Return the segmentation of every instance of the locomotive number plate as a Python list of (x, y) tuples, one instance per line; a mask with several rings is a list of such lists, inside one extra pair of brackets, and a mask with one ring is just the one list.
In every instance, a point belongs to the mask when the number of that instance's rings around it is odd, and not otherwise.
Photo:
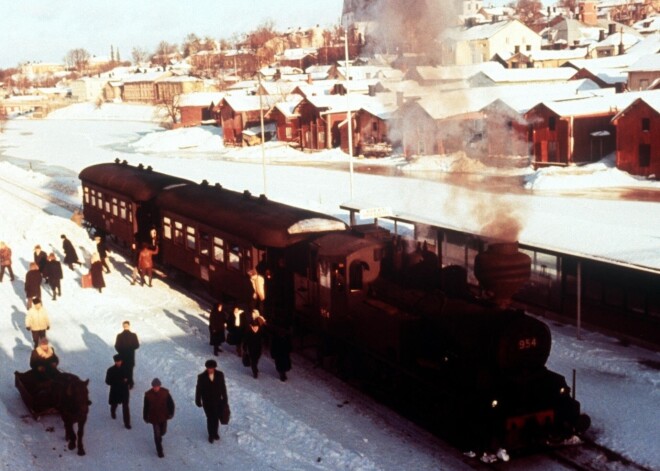
[(538, 347), (537, 346), (537, 341), (536, 337), (532, 337), (530, 338), (519, 339), (518, 342), (518, 346), (519, 350), (524, 350), (534, 348)]

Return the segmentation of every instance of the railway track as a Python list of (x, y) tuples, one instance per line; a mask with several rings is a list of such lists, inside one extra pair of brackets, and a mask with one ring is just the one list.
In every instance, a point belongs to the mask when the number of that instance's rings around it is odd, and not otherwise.
[[(580, 471), (655, 471), (650, 468), (634, 462), (617, 452), (590, 440), (586, 440), (575, 446), (564, 446), (534, 455), (517, 457), (511, 462), (507, 463), (499, 461), (494, 463), (484, 463), (478, 458), (464, 458), (464, 464), (471, 469), (480, 470), (561, 469)], [(5, 178), (0, 176), (0, 191), (10, 195), (26, 204), (49, 214), (68, 218), (79, 206), (52, 195)], [(157, 274), (172, 287), (184, 291), (203, 305), (211, 303), (208, 294), (168, 276), (163, 272), (157, 269)], [(314, 359), (304, 352), (298, 351), (302, 356), (313, 362)], [(116, 251), (124, 252), (125, 248), (113, 244)], [(43, 205), (45, 200), (51, 205)]]

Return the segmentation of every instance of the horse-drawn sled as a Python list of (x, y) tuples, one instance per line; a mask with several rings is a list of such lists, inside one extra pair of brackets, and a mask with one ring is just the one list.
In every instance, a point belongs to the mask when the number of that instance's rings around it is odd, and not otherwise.
[[(83, 381), (77, 376), (69, 373), (61, 372), (51, 379), (45, 379), (30, 370), (22, 373), (15, 370), (15, 385), (31, 415), (36, 419), (46, 414), (59, 414), (62, 418), (65, 428), (65, 438), (68, 442), (68, 448), (71, 450), (77, 447), (79, 456), (85, 454), (83, 443), (84, 428), (90, 406), (88, 387), (89, 380)], [(77, 434), (74, 430), (73, 423), (78, 423)]]

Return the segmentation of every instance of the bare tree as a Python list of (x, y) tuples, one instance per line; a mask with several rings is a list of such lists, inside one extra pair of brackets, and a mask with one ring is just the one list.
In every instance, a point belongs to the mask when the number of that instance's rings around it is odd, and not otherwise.
[(162, 66), (165, 67), (168, 65), (171, 55), (177, 52), (177, 46), (166, 41), (161, 41), (157, 47), (156, 51), (153, 57), (153, 62)]
[(3, 133), (6, 127), (8, 117), (4, 108), (1, 109), (0, 110), (0, 134)]
[(159, 117), (163, 114), (167, 116), (171, 122), (165, 120), (162, 124), (163, 126), (168, 127), (179, 122), (179, 115), (180, 111), (179, 106), (179, 100), (180, 96), (177, 95), (172, 98), (162, 98), (157, 101), (156, 106), (156, 114), (157, 112)]
[(150, 56), (149, 52), (146, 49), (138, 47), (134, 47), (132, 50), (132, 56), (134, 64), (138, 66), (148, 60)]
[(562, 8), (566, 9), (573, 12), (575, 11), (578, 5), (578, 0), (559, 0), (558, 5)]
[(86, 71), (91, 57), (88, 51), (81, 48), (69, 50), (65, 58), (65, 62), (69, 69), (73, 69), (82, 74)]
[(541, 12), (543, 9), (542, 2), (539, 0), (518, 0), (516, 7), (517, 14), (521, 22), (528, 26), (533, 25), (541, 16)]

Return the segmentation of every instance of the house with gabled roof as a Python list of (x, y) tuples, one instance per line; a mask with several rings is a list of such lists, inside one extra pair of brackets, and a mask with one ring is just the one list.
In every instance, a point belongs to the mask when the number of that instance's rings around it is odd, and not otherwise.
[(617, 130), (611, 119), (621, 110), (627, 107), (640, 96), (640, 92), (628, 92), (605, 96), (559, 101), (544, 101), (528, 111), (525, 116), (531, 127), (534, 162), (535, 166), (560, 165), (567, 165), (594, 162), (615, 151), (617, 139)]
[(417, 82), (421, 85), (428, 86), (447, 83), (466, 81), (478, 73), (484, 71), (503, 69), (503, 65), (495, 61), (489, 61), (476, 64), (445, 66), (417, 66), (410, 68), (404, 77), (407, 80), (413, 80)]
[(155, 103), (157, 98), (156, 85), (156, 81), (172, 76), (171, 72), (159, 69), (130, 75), (123, 78), (123, 88), (122, 97), (123, 101), (128, 102), (146, 103), (151, 104)]
[(183, 94), (198, 92), (203, 91), (205, 86), (204, 81), (199, 78), (186, 75), (181, 76), (172, 76), (156, 80), (155, 82), (156, 94), (156, 102), (172, 102), (177, 97)]
[[(264, 116), (265, 124), (271, 124), (267, 117), (269, 111), (275, 103), (280, 100), (269, 96), (247, 95), (225, 95), (215, 109), (219, 109), (221, 126), (223, 129), (223, 137), (225, 146), (243, 146), (245, 143), (243, 136), (245, 130), (252, 128), (260, 127), (262, 114)], [(252, 138), (248, 139), (252, 142)]]
[(616, 151), (616, 167), (632, 174), (656, 179), (660, 179), (660, 122), (660, 90), (642, 92), (639, 97), (618, 113), (612, 121), (617, 130)]
[(441, 52), (441, 60), (443, 64), (454, 64), (459, 65), (480, 63), (489, 61), (497, 52), (509, 51), (510, 52), (541, 49), (542, 37), (518, 20), (507, 20), (475, 25), (468, 25), (450, 29), (444, 32), (440, 38)]
[(632, 91), (658, 88), (660, 85), (660, 53), (656, 53), (648, 56), (643, 56), (636, 62), (627, 68), (628, 80), (628, 89)]
[(226, 93), (218, 92), (196, 92), (181, 95), (178, 102), (178, 106), (180, 115), (180, 122), (175, 124), (175, 127), (185, 127), (196, 126), (207, 123), (217, 123), (219, 119), (214, 110), (224, 97)]
[(300, 114), (295, 110), (297, 106), (304, 98), (297, 94), (292, 94), (287, 96), (284, 100), (277, 102), (267, 114), (267, 119), (275, 124), (277, 140), (286, 143), (292, 147), (301, 148)]
[(573, 78), (577, 74), (572, 68), (555, 67), (557, 68), (531, 69), (505, 69), (505, 68), (481, 71), (471, 77), (468, 82), (472, 87), (476, 87), (500, 85), (514, 85), (533, 84), (556, 83), (563, 83)]

